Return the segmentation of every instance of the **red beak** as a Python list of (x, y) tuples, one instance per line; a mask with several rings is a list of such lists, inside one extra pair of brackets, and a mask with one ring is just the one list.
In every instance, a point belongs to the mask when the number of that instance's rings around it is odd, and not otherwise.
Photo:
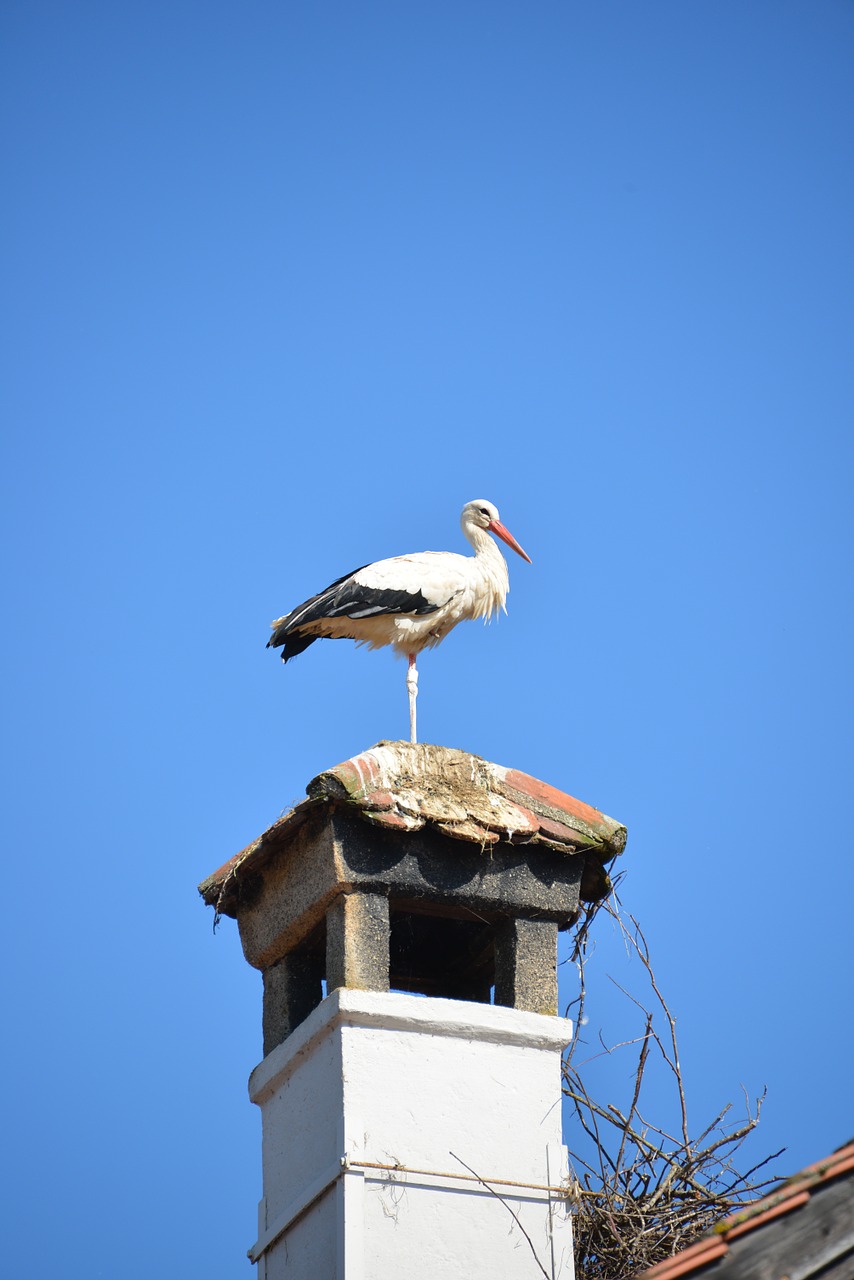
[(497, 520), (489, 523), (488, 527), (489, 531), (502, 540), (526, 561), (532, 563), (531, 559), (508, 530)]

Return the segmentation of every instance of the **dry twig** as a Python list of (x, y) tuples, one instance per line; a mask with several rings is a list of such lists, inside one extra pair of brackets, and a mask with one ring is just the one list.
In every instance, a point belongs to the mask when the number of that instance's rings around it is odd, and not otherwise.
[[(656, 980), (646, 939), (635, 917), (622, 918), (617, 894), (589, 909), (575, 936), (572, 957), (579, 971), (579, 995), (570, 1007), (578, 1027), (582, 1027), (588, 991), (584, 972), (591, 953), (590, 925), (601, 910), (615, 922), (630, 952), (637, 956), (668, 1029), (663, 1040), (654, 1024), (654, 1014), (618, 983), (614, 983), (642, 1012), (646, 1023), (642, 1034), (610, 1047), (599, 1038), (608, 1055), (639, 1042), (632, 1094), (627, 1111), (611, 1103), (603, 1105), (592, 1098), (580, 1075), (587, 1062), (575, 1063), (574, 1056), (581, 1042), (576, 1035), (564, 1065), (564, 1093), (571, 1099), (583, 1133), (590, 1139), (596, 1154), (596, 1167), (575, 1153), (572, 1161), (580, 1171), (578, 1205), (575, 1220), (576, 1263), (579, 1280), (625, 1280), (686, 1247), (705, 1231), (777, 1181), (772, 1177), (758, 1182), (755, 1175), (777, 1155), (766, 1158), (742, 1175), (732, 1163), (740, 1146), (759, 1121), (764, 1094), (751, 1106), (746, 1098), (746, 1119), (735, 1126), (724, 1126), (730, 1103), (693, 1139), (690, 1133), (686, 1096), (676, 1034), (676, 1022)], [(680, 1137), (643, 1118), (639, 1109), (651, 1053), (655, 1053), (671, 1072), (678, 1104)]]

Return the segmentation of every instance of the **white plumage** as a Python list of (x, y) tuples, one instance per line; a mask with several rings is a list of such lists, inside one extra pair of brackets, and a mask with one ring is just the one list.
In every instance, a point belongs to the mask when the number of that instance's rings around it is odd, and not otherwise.
[(439, 644), (454, 626), (466, 619), (488, 618), (504, 607), (509, 585), (507, 565), (491, 534), (500, 538), (530, 563), (530, 558), (500, 521), (496, 506), (485, 500), (476, 500), (463, 507), (460, 526), (476, 552), (473, 557), (447, 552), (422, 552), (386, 559), (363, 567), (346, 575), (275, 622), (268, 647), (281, 647), (285, 663), (320, 638), (349, 638), (372, 649), (388, 645), (409, 658), (408, 681), (411, 741), (416, 742), (417, 653)]

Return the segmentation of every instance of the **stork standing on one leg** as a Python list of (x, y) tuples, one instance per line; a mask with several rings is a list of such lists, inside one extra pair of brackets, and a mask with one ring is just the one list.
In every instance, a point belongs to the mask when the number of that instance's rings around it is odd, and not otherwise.
[(390, 644), (396, 653), (408, 656), (407, 686), (409, 697), (411, 742), (416, 742), (417, 655), (424, 649), (434, 647), (462, 620), (481, 618), (487, 620), (504, 605), (509, 586), (507, 565), (491, 534), (501, 539), (530, 564), (530, 558), (500, 521), (496, 507), (485, 499), (468, 502), (461, 513), (462, 530), (476, 552), (473, 557), (447, 552), (424, 552), (390, 558), (363, 567), (343, 577), (275, 622), (268, 647), (282, 647), (282, 659), (286, 663), (319, 638), (349, 638), (375, 649)]

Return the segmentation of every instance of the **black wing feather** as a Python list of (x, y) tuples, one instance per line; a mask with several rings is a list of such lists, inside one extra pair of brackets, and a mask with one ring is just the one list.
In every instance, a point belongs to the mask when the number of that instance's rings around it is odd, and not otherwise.
[(310, 634), (306, 629), (322, 619), (348, 617), (354, 620), (390, 614), (408, 614), (423, 615), (437, 611), (441, 605), (427, 600), (421, 592), (412, 593), (402, 590), (369, 588), (354, 581), (356, 575), (369, 566), (362, 567), (338, 579), (321, 592), (306, 601), (280, 620), (267, 643), (267, 647), (283, 647), (282, 659), (286, 662), (308, 648), (317, 638), (329, 638)]

